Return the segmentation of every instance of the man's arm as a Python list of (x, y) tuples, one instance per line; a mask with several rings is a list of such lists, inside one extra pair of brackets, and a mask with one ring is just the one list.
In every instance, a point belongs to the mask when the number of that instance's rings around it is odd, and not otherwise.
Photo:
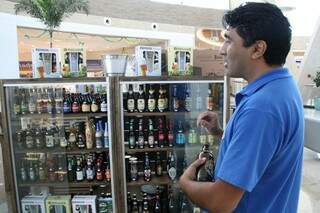
[(244, 190), (225, 182), (221, 180), (217, 180), (216, 182), (198, 182), (194, 181), (196, 170), (197, 167), (204, 163), (204, 160), (197, 160), (189, 166), (182, 176), (180, 177), (179, 184), (181, 188), (187, 195), (191, 201), (200, 207), (214, 213), (227, 213), (231, 212), (235, 209), (238, 204), (244, 193)]

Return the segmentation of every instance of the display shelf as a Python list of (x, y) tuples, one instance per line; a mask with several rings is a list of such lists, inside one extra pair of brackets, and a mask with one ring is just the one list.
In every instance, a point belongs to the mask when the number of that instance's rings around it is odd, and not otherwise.
[(172, 181), (168, 176), (164, 174), (164, 175), (159, 177), (155, 176), (152, 176), (151, 181), (148, 181), (150, 182), (144, 180), (143, 177), (138, 177), (140, 178), (136, 181), (127, 182), (127, 186), (138, 186), (146, 184), (151, 184), (162, 185), (166, 185), (171, 183)]
[(39, 113), (29, 114), (19, 115), (15, 115), (15, 117), (20, 118), (30, 118), (37, 119), (46, 118), (50, 118), (55, 119), (53, 118), (64, 119), (73, 119), (77, 118), (96, 117), (107, 117), (107, 112), (101, 112), (95, 113), (89, 112), (91, 113), (65, 113), (53, 114), (45, 113), (37, 114)]
[(87, 149), (77, 149), (71, 150), (59, 148), (50, 149), (46, 148), (42, 148), (44, 149), (19, 149), (15, 150), (15, 153), (19, 154), (32, 153), (46, 153), (59, 154), (63, 153), (70, 154), (81, 154), (95, 152), (100, 152), (109, 151), (109, 148), (103, 148), (97, 149), (99, 148)]
[[(124, 116), (142, 116), (140, 117), (147, 116), (175, 116), (179, 115), (194, 114), (194, 112), (182, 111), (177, 112), (173, 112), (169, 111), (171, 112), (124, 112)], [(223, 113), (220, 111), (214, 110), (216, 111), (211, 111), (221, 115)], [(197, 113), (201, 113), (200, 110), (199, 112), (195, 112)]]
[(141, 149), (137, 148), (133, 149), (128, 149), (130, 148), (126, 147), (126, 153), (130, 154), (142, 152), (155, 152), (168, 151), (172, 151), (173, 149), (173, 147), (165, 147), (161, 148), (157, 147), (151, 148), (145, 148)]
[(110, 182), (103, 181), (99, 181), (93, 180), (95, 181), (90, 181), (72, 182), (38, 182), (40, 181), (35, 182), (19, 183), (18, 185), (21, 187), (39, 187), (43, 186), (52, 187), (68, 187), (72, 188), (79, 187), (87, 187), (99, 185), (103, 185), (110, 186)]

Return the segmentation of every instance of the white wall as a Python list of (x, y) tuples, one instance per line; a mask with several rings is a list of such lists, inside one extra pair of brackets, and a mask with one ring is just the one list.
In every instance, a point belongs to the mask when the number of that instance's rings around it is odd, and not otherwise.
[[(16, 30), (18, 26), (22, 27), (26, 27), (44, 29), (44, 25), (36, 19), (25, 16), (18, 16), (6, 13), (0, 13), (0, 59), (2, 62), (0, 68), (0, 79), (17, 78), (19, 77), (18, 57), (18, 51), (17, 34)], [(108, 26), (88, 24), (83, 24), (71, 22), (63, 22), (58, 30), (60, 31), (69, 32), (90, 34), (116, 36), (146, 38), (150, 38), (168, 40), (168, 45), (171, 46), (194, 47), (195, 43), (195, 37), (194, 32), (190, 33), (184, 33), (150, 30), (122, 28), (114, 26)], [(83, 16), (89, 19), (97, 19), (103, 21), (103, 17), (77, 14), (77, 16)]]

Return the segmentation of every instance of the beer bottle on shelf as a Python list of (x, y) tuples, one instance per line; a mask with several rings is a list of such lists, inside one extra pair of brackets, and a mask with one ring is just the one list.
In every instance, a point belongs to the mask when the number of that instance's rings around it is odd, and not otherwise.
[(94, 144), (93, 139), (94, 141), (93, 136), (93, 125), (89, 120), (87, 121), (86, 122), (85, 132), (86, 144), (86, 148), (88, 149), (92, 149), (93, 147), (93, 142)]
[(144, 169), (144, 180), (148, 182), (151, 181), (151, 170), (149, 158), (147, 151), (145, 154)]
[(173, 120), (169, 120), (168, 136), (168, 146), (171, 147), (174, 145), (174, 125)]
[(106, 160), (104, 163), (105, 165), (105, 178), (107, 182), (110, 182), (111, 180), (111, 172), (110, 167), (109, 158), (107, 155)]
[(21, 94), (19, 89), (15, 88), (14, 91), (14, 100), (13, 98), (14, 104), (14, 114), (16, 115), (21, 114)]
[(155, 143), (154, 133), (153, 130), (154, 132), (153, 128), (153, 124), (152, 119), (149, 119), (149, 124), (148, 139), (148, 146), (151, 148), (153, 148)]
[(87, 181), (93, 181), (94, 179), (94, 170), (92, 161), (89, 159), (87, 159), (86, 172), (86, 177)]
[(22, 161), (20, 169), (20, 178), (22, 182), (26, 182), (27, 180), (27, 172), (25, 168), (24, 161)]
[(212, 95), (212, 91), (210, 87), (209, 87), (208, 91), (207, 102), (207, 110), (209, 111), (213, 111), (214, 109), (214, 99)]
[(136, 196), (136, 194), (133, 194), (132, 203), (131, 213), (139, 213), (138, 208), (138, 202)]
[(57, 147), (60, 145), (60, 129), (57, 124), (56, 122), (53, 122), (51, 126), (51, 131), (53, 134), (54, 146)]
[(73, 100), (73, 101), (71, 109), (73, 113), (79, 113), (80, 111), (80, 104), (78, 98), (79, 97), (75, 94), (74, 93)]
[(58, 115), (59, 114), (63, 112), (63, 104), (62, 93), (62, 89), (60, 88), (56, 89), (54, 91), (54, 97), (55, 107), (55, 111)]
[(177, 212), (176, 205), (174, 198), (173, 191), (171, 187), (172, 186), (169, 186), (168, 193), (169, 193), (168, 200), (168, 212), (171, 213), (175, 213)]
[(158, 109), (160, 112), (164, 112), (166, 108), (166, 101), (164, 92), (163, 85), (160, 85), (159, 93), (158, 102), (157, 107), (158, 105)]
[(99, 105), (98, 101), (96, 97), (92, 95), (91, 111), (92, 112), (94, 113), (99, 111)]
[(135, 102), (133, 92), (133, 88), (132, 84), (129, 84), (129, 87), (127, 101), (127, 110), (130, 112), (134, 112), (135, 110)]
[(179, 104), (179, 100), (177, 94), (177, 85), (173, 84), (175, 85), (172, 85), (172, 89), (173, 87), (172, 92), (173, 90), (172, 99), (172, 108), (174, 112), (178, 112), (179, 110), (179, 106), (180, 108)]
[(145, 102), (145, 98), (144, 85), (140, 84), (142, 85), (139, 85), (139, 90), (138, 94), (139, 93), (137, 101), (137, 108), (139, 112), (144, 112), (145, 110), (145, 106), (146, 106)]
[(178, 128), (176, 136), (176, 144), (179, 145), (184, 145), (185, 143), (185, 138), (183, 126), (182, 121), (179, 121), (178, 126)]
[(51, 159), (48, 164), (49, 164), (48, 167), (49, 167), (48, 170), (48, 178), (50, 182), (55, 182), (57, 178), (56, 176), (56, 172), (54, 166), (53, 160)]
[(197, 142), (197, 133), (195, 127), (195, 121), (192, 121), (190, 127), (188, 134), (188, 143), (191, 144), (196, 144)]
[(200, 84), (197, 84), (196, 94), (196, 98), (195, 102), (196, 108), (197, 111), (201, 111), (203, 107), (203, 100), (201, 95)]
[(159, 139), (155, 141), (158, 142), (154, 145), (157, 145), (159, 147), (164, 147), (166, 145), (165, 138), (165, 134), (163, 124), (163, 120), (160, 118), (159, 117), (158, 124), (158, 135), (157, 139)]
[(192, 101), (191, 94), (191, 90), (190, 85), (189, 87), (186, 83), (185, 88), (185, 98), (184, 103), (185, 109), (188, 113), (189, 112), (192, 110)]
[(71, 112), (71, 107), (70, 98), (70, 94), (66, 94), (65, 91), (64, 89), (64, 91), (63, 98), (64, 96), (63, 103), (63, 111), (64, 113), (68, 113)]
[(28, 169), (28, 173), (29, 179), (32, 183), (33, 182), (36, 180), (36, 174), (34, 169), (33, 164), (31, 161)]
[(17, 138), (17, 146), (20, 150), (21, 149), (24, 147), (25, 135), (25, 131), (21, 129), (16, 132)]
[(78, 144), (78, 148), (80, 149), (84, 149), (86, 147), (85, 140), (84, 131), (83, 122), (80, 122), (78, 125), (77, 140)]
[(36, 127), (35, 134), (35, 147), (39, 149), (44, 147), (44, 141), (43, 132), (39, 126), (37, 129)]
[(127, 212), (130, 213), (131, 211), (131, 209), (132, 205), (131, 207), (132, 201), (131, 196), (131, 192), (127, 192)]
[(108, 108), (107, 101), (107, 96), (105, 93), (102, 97), (102, 100), (100, 104), (100, 111), (103, 112), (107, 112)]
[(63, 157), (64, 156), (60, 155), (58, 157), (58, 166), (57, 177), (58, 181), (63, 182), (65, 181), (66, 177), (66, 172), (64, 171), (63, 162)]
[(144, 147), (145, 142), (144, 138), (143, 125), (143, 119), (139, 119), (139, 127), (138, 131), (139, 130), (138, 134), (138, 138), (137, 143), (138, 141), (138, 147), (141, 149), (145, 148)]
[(62, 148), (66, 148), (68, 144), (68, 142), (65, 136), (65, 128), (64, 126), (60, 126), (59, 130), (60, 146)]
[(26, 114), (28, 113), (28, 106), (27, 99), (26, 95), (25, 90), (20, 89), (22, 90), (21, 99), (21, 114), (25, 115)]
[(206, 158), (206, 160), (205, 164), (204, 164), (198, 168), (197, 175), (197, 181), (211, 181), (213, 180), (214, 168), (214, 157), (213, 153), (209, 150), (209, 144), (207, 143), (203, 145), (202, 150), (199, 154), (199, 159)]
[(176, 160), (174, 155), (171, 151), (169, 154), (169, 159), (167, 163), (168, 165), (167, 169), (169, 177), (172, 179), (170, 180), (175, 180), (177, 174), (176, 167)]
[(158, 193), (156, 193), (156, 198), (155, 202), (154, 213), (161, 213), (162, 209), (161, 205), (160, 194)]
[(104, 178), (104, 172), (102, 168), (101, 162), (99, 161), (97, 161), (96, 166), (97, 167), (96, 172), (96, 178), (98, 181), (102, 181)]
[(160, 154), (160, 152), (157, 152), (156, 163), (156, 175), (158, 176), (162, 176), (162, 172), (163, 172), (161, 159)]
[(133, 123), (133, 119), (130, 120), (129, 129), (129, 147), (130, 149), (134, 149), (136, 147), (135, 132), (134, 134)]
[(54, 148), (55, 144), (54, 141), (54, 137), (53, 133), (51, 129), (51, 127), (47, 126), (46, 130), (45, 135), (46, 148)]
[(47, 100), (47, 113), (52, 114), (54, 103), (53, 95), (52, 93), (52, 89), (48, 89), (47, 92), (47, 96), (46, 94)]
[(69, 130), (70, 132), (69, 131), (68, 142), (68, 148), (70, 149), (74, 149), (76, 145), (77, 141), (77, 131), (74, 125), (75, 124), (72, 124)]
[(169, 105), (167, 90), (165, 86), (163, 86), (162, 89), (165, 102), (164, 103), (164, 109), (165, 111), (168, 110), (168, 103)]
[(36, 111), (36, 94), (35, 89), (29, 89), (29, 98), (28, 105), (28, 109), (31, 114), (34, 114)]
[(47, 104), (48, 100), (45, 93), (47, 91), (43, 88), (42, 88), (38, 90), (37, 104), (37, 108), (38, 114), (45, 113), (47, 112)]
[(71, 182), (75, 181), (75, 168), (74, 157), (72, 156), (73, 157), (68, 157), (67, 160), (67, 166), (68, 180)]
[(39, 170), (39, 180), (41, 181), (45, 181), (47, 179), (46, 174), (43, 163), (40, 163)]
[(76, 181), (77, 181), (79, 182), (84, 180), (84, 175), (81, 163), (80, 158), (77, 159), (76, 175)]
[(149, 202), (145, 201), (143, 203), (143, 208), (142, 213), (149, 213), (149, 210), (148, 203)]
[(84, 99), (83, 100), (81, 107), (81, 111), (85, 113), (90, 112), (90, 105), (88, 96), (90, 95), (87, 94), (83, 94)]
[(148, 102), (148, 111), (151, 112), (155, 111), (156, 106), (156, 102), (154, 93), (155, 91), (153, 87), (153, 85), (150, 85), (149, 89)]
[(97, 149), (101, 149), (103, 147), (102, 134), (101, 127), (102, 129), (100, 122), (96, 122), (96, 130), (95, 135), (96, 147)]
[(27, 125), (27, 127), (25, 137), (26, 148), (30, 149), (34, 148), (34, 141), (33, 130), (32, 130), (30, 125)]

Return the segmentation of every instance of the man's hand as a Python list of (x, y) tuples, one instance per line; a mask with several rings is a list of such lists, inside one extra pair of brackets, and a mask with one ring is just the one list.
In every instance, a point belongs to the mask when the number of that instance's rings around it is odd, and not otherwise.
[(180, 178), (180, 182), (185, 181), (192, 181), (196, 179), (196, 172), (198, 167), (205, 163), (206, 159), (207, 158), (201, 158), (203, 159), (198, 159), (191, 164), (190, 165), (185, 171)]
[(208, 132), (213, 134), (216, 135), (222, 136), (223, 131), (220, 124), (218, 114), (214, 112), (207, 111), (207, 112), (200, 113), (197, 119), (197, 126), (204, 126), (207, 130)]

